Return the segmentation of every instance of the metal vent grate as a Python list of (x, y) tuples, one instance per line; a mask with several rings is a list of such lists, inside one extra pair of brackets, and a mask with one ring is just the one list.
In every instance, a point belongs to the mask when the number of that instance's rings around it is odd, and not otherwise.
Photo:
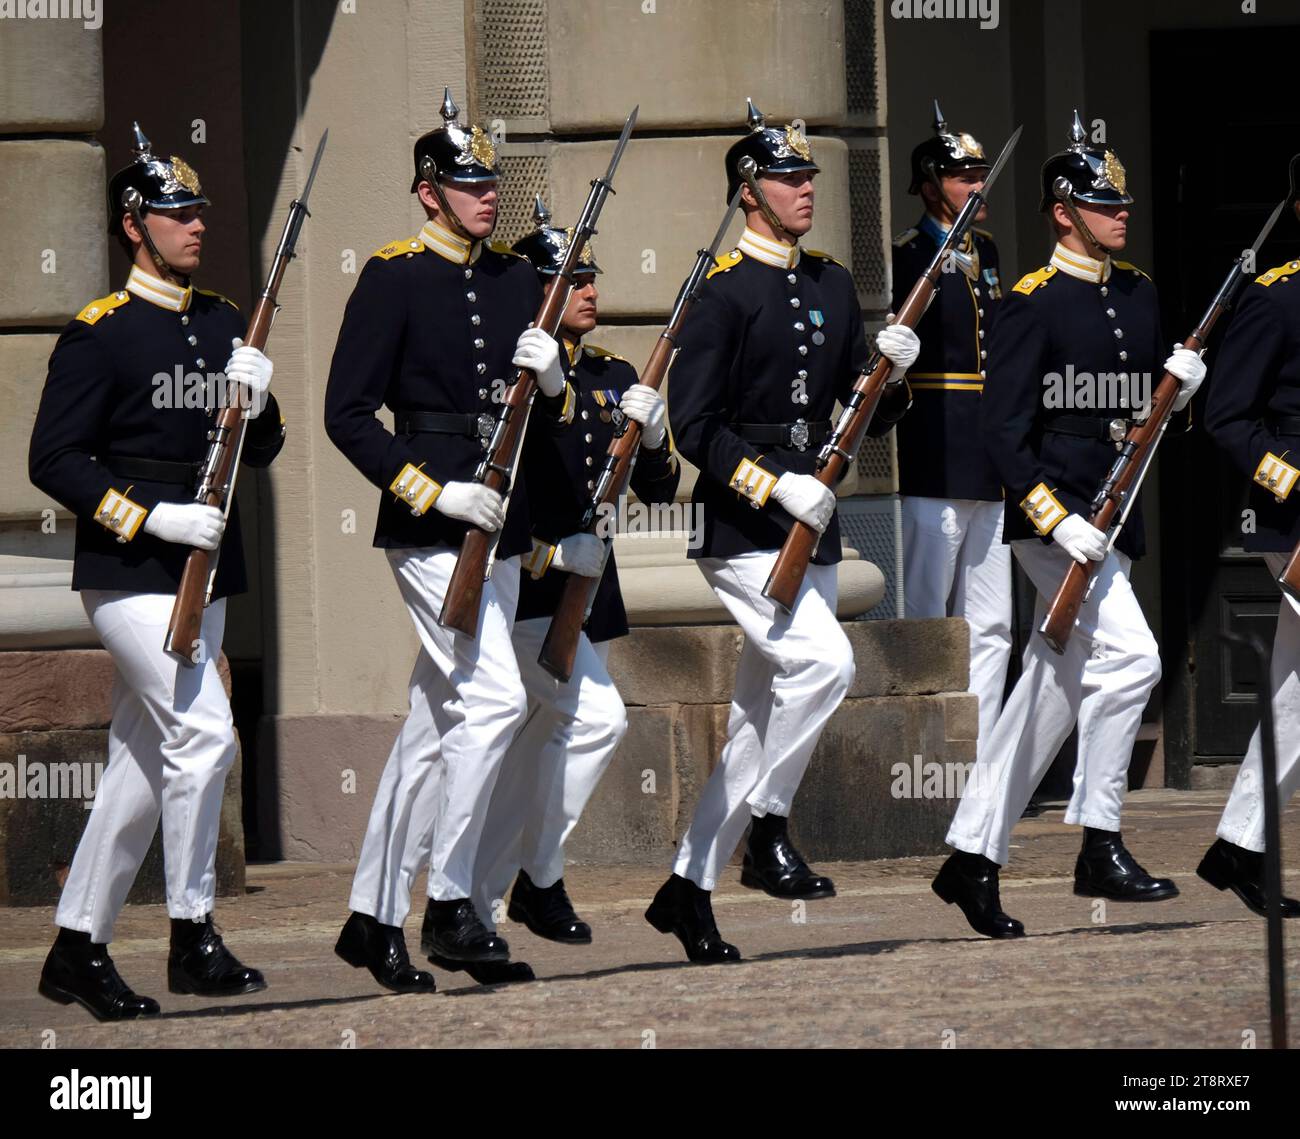
[(884, 208), (882, 200), (881, 164), (879, 151), (873, 146), (852, 146), (849, 151), (849, 178), (853, 277), (860, 301), (864, 308), (872, 309), (887, 306), (889, 302), (885, 236), (883, 226)]
[(883, 438), (866, 438), (859, 449), (857, 457), (857, 471), (859, 482), (859, 493), (870, 494), (885, 494), (894, 492), (897, 487), (895, 457), (896, 450), (895, 433), (891, 432)]
[(533, 230), (532, 209), (535, 194), (541, 193), (548, 203), (552, 200), (549, 176), (551, 158), (542, 154), (520, 154), (508, 155), (503, 153), (500, 157), (502, 175), (498, 185), (498, 224), (492, 239), (512, 244)]
[(546, 0), (474, 0), (474, 26), (480, 115), (485, 118), (544, 118), (548, 113), (549, 92), (546, 39), (548, 26)]
[(878, 604), (859, 618), (863, 620), (900, 618), (904, 615), (901, 585), (902, 572), (901, 509), (897, 496), (878, 498), (857, 498), (842, 500), (838, 507), (843, 545), (856, 549), (863, 558), (872, 561), (881, 571), (885, 580), (885, 594)]
[(844, 0), (846, 89), (848, 112), (852, 115), (875, 115), (878, 109), (876, 23), (875, 0)]

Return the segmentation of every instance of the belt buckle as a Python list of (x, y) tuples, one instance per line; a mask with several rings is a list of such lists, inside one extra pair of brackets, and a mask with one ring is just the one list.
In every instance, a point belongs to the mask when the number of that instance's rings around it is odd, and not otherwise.
[(495, 428), (496, 420), (491, 414), (485, 412), (479, 414), (476, 422), (477, 432), (482, 448), (487, 448)]
[(809, 425), (804, 419), (798, 418), (791, 427), (789, 436), (791, 445), (801, 452), (806, 451), (810, 438)]
[(1121, 450), (1128, 431), (1128, 424), (1126, 420), (1117, 418), (1110, 420), (1107, 426), (1108, 436), (1111, 441), (1115, 444), (1117, 450)]

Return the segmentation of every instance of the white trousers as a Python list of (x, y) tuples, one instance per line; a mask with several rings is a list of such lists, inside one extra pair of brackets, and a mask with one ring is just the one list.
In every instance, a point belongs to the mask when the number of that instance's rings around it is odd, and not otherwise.
[(231, 709), (217, 669), (225, 622), (225, 599), (215, 601), (203, 612), (199, 663), (194, 667), (182, 666), (162, 650), (174, 600), (172, 595), (84, 589), (80, 599), (97, 634), (116, 665), (106, 767), (57, 907), (55, 921), (61, 927), (88, 932), (95, 943), (111, 942), (114, 925), (150, 845), (161, 816), (167, 908), (171, 918), (198, 919), (213, 911), (215, 896), (215, 861), (225, 778), (237, 755)]
[(424, 864), (429, 864), (428, 895), (433, 900), (471, 897), (474, 864), (488, 804), (507, 747), (526, 714), (525, 694), (509, 637), (518, 596), (518, 558), (499, 560), (483, 589), (476, 639), (438, 625), (438, 615), (459, 551), (447, 548), (388, 550), (389, 562), (422, 644), (409, 683), (410, 709), (381, 776), (353, 882), (350, 909), (372, 915), (383, 924), (401, 926), (409, 910), (411, 882)]
[(1055, 654), (1036, 631), (1072, 560), (1058, 546), (1031, 539), (1012, 542), (1013, 552), (1038, 591), (1033, 634), (1024, 652), (1022, 673), (978, 759), (945, 841), (957, 849), (980, 854), (1001, 865), (1008, 859), (1010, 832), (1077, 720), (1080, 728), (1074, 786), (1064, 822), (1118, 832), (1132, 749), (1149, 694), (1161, 676), (1158, 648), (1129, 581), (1130, 558), (1113, 550), (1096, 570), (1091, 594), (1082, 608), (1063, 655)]
[(492, 795), (475, 868), (474, 902), (481, 919), (493, 929), (505, 910), (501, 904), (521, 867), (538, 887), (551, 886), (564, 875), (564, 846), (625, 734), (628, 722), (623, 702), (606, 669), (608, 644), (592, 645), (585, 633), (581, 637), (570, 682), (560, 683), (536, 661), (550, 624), (549, 616), (516, 623), (512, 638), (528, 699), (528, 717), (508, 751)]
[(968, 623), (970, 635), (970, 690), (978, 697), (979, 729), (977, 749), (981, 749), (991, 733), (1001, 707), (1012, 644), (1012, 580), (1010, 547), (1002, 542), (1004, 503), (906, 496), (902, 498), (905, 615), (909, 618), (963, 617)]
[[(1284, 593), (1281, 603), (1272, 652), (1270, 689), (1275, 725), (1279, 805), (1282, 810), (1300, 783), (1300, 604)], [(1260, 852), (1265, 850), (1263, 780), (1261, 749), (1261, 726), (1256, 726), (1218, 827), (1218, 836), (1245, 849)], [(1275, 579), (1285, 566), (1287, 555), (1278, 553), (1265, 555), (1265, 563)]]
[(744, 633), (725, 745), (718, 763), (703, 790), (691, 824), (680, 844), (673, 871), (706, 890), (713, 890), (752, 816), (787, 815), (823, 728), (851, 686), (855, 672), (852, 649), (836, 618), (837, 588), (836, 566), (810, 565), (790, 615), (761, 594), (778, 552), (760, 551), (727, 558), (701, 559), (697, 562), (706, 579)]

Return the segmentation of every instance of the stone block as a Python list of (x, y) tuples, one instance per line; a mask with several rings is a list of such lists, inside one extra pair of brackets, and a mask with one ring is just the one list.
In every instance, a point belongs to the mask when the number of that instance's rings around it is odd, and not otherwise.
[(0, 262), (7, 270), (0, 282), (0, 326), (60, 326), (108, 289), (104, 151), (97, 143), (43, 139), (0, 141), (0, 217), (23, 219), (23, 224), (0, 226)]
[(26, 134), (64, 132), (94, 132), (102, 126), (104, 119), (102, 40), (98, 25), (102, 22), (104, 5), (100, 0), (95, 19), (5, 18), (0, 43), (0, 134)]
[[(23, 906), (56, 904), (89, 813), (89, 807), (107, 761), (107, 730), (76, 730), (0, 733), (0, 905)], [(217, 895), (232, 896), (243, 892), (245, 867), (241, 806), (241, 759), (239, 753), (225, 783), (216, 863)], [(160, 832), (156, 834), (127, 900), (131, 903), (157, 903), (165, 900)]]
[(0, 337), (0, 405), (7, 409), (0, 421), (0, 484), (5, 490), (0, 517), (33, 517), (46, 508), (61, 509), (55, 502), (32, 485), (28, 478), (27, 459), (32, 430), (46, 375), (49, 357), (57, 340), (57, 335), (17, 333)]

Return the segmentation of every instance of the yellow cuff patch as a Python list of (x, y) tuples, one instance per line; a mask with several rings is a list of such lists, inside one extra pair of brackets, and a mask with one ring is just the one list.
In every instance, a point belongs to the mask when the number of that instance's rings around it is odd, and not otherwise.
[(1272, 492), (1279, 503), (1286, 500), (1300, 475), (1300, 470), (1269, 451), (1260, 462), (1253, 477), (1255, 482)]
[(1041, 536), (1047, 536), (1056, 525), (1069, 513), (1045, 484), (1039, 482), (1019, 505)]
[(754, 461), (749, 459), (743, 459), (738, 465), (729, 482), (730, 487), (739, 494), (749, 499), (755, 507), (764, 506), (777, 481), (777, 476), (765, 470)]
[(145, 508), (129, 499), (126, 492), (120, 492), (110, 488), (103, 497), (95, 512), (95, 521), (107, 528), (116, 535), (118, 541), (124, 543), (130, 541), (135, 536), (148, 512)]
[(531, 577), (535, 580), (540, 579), (548, 569), (555, 555), (557, 547), (542, 540), (534, 538), (532, 551), (521, 558), (521, 567), (530, 573)]
[(442, 489), (442, 486), (408, 462), (388, 489), (411, 508), (411, 513), (418, 516), (423, 515), (435, 502)]

